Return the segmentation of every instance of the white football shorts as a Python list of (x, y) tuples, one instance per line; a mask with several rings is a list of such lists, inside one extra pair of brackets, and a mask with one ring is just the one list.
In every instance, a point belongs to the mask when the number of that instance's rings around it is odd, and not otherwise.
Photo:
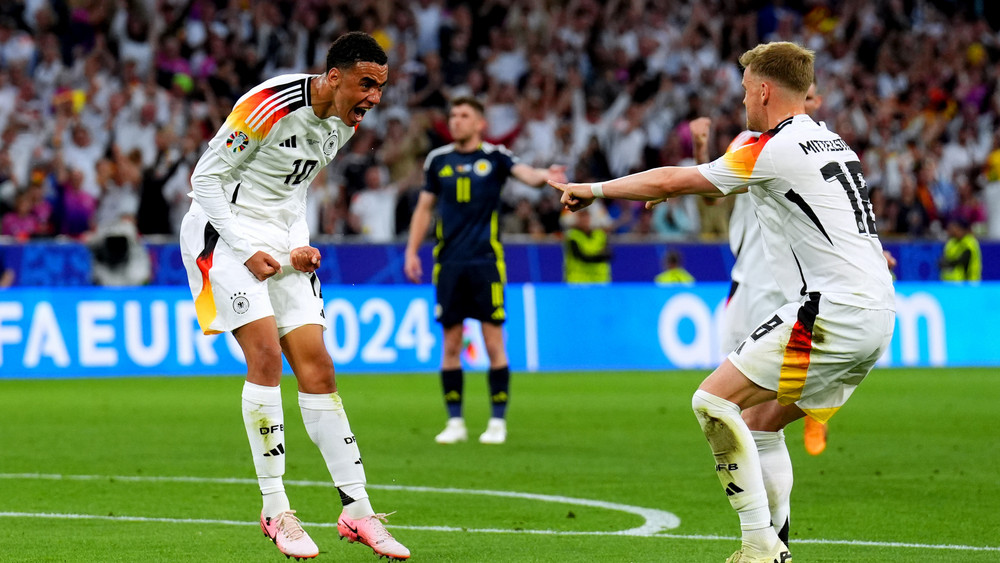
[(787, 302), (782, 292), (776, 288), (762, 287), (740, 282), (735, 289), (727, 302), (724, 316), (725, 320), (721, 340), (721, 350), (723, 354), (729, 354), (758, 326), (773, 316), (775, 310)]
[[(326, 325), (320, 283), (316, 275), (297, 271), (291, 266), (288, 253), (268, 248), (263, 249), (281, 263), (282, 273), (261, 282), (234, 255), (230, 248), (211, 225), (196, 203), (183, 219), (179, 238), (181, 252), (201, 329), (206, 335), (231, 331), (253, 321), (274, 315), (280, 338), (297, 327), (307, 324)], [(287, 239), (287, 233), (271, 233), (276, 241)], [(257, 236), (267, 234), (254, 230)]]
[(832, 302), (825, 296), (814, 293), (805, 297), (802, 302), (783, 305), (768, 320), (757, 327), (727, 358), (748, 378), (759, 386), (777, 392), (777, 400), (781, 405), (795, 404), (813, 418), (822, 422), (829, 420), (848, 399), (889, 345), (894, 328), (895, 312), (887, 309), (866, 309)]

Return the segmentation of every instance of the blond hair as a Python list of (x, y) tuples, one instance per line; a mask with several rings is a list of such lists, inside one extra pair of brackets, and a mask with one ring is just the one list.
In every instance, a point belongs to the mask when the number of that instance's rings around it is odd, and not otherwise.
[(739, 63), (751, 72), (760, 77), (772, 80), (795, 92), (804, 94), (814, 81), (814, 63), (815, 55), (813, 51), (791, 42), (774, 42), (759, 45), (747, 51), (740, 56)]

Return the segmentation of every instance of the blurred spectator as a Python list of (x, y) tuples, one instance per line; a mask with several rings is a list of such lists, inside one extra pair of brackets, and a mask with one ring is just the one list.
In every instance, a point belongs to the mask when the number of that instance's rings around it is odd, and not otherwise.
[(351, 201), (349, 220), (352, 230), (360, 235), (367, 242), (383, 243), (393, 240), (396, 234), (395, 214), (398, 185), (389, 182), (388, 173), (383, 166), (375, 165), (369, 167), (364, 173), (365, 183), (364, 189), (356, 193)]
[(931, 220), (929, 214), (922, 203), (917, 198), (917, 190), (914, 179), (906, 178), (903, 183), (899, 199), (891, 203), (889, 214), (894, 223), (893, 233), (915, 237), (923, 236), (929, 232)]
[(560, 220), (562, 208), (559, 202), (559, 197), (558, 192), (553, 191), (548, 194), (543, 193), (536, 206), (536, 211), (541, 228), (546, 235), (553, 235), (561, 233), (561, 229)]
[(530, 200), (526, 198), (522, 198), (517, 201), (513, 212), (505, 214), (502, 223), (501, 232), (505, 234), (531, 234), (537, 237), (544, 234), (545, 230), (540, 221)]
[(58, 203), (56, 213), (58, 220), (58, 234), (76, 238), (90, 231), (94, 226), (94, 217), (97, 207), (98, 199), (83, 189), (83, 174), (77, 169), (63, 167), (61, 163), (57, 167), (56, 186), (58, 193)]
[(724, 197), (720, 198), (708, 197), (696, 197), (700, 227), (700, 237), (704, 240), (712, 240), (727, 239), (729, 231), (729, 218), (732, 212), (734, 198)]
[(420, 56), (429, 52), (435, 52), (439, 50), (439, 44), (440, 31), (445, 21), (445, 9), (441, 0), (417, 0), (410, 3), (410, 8), (416, 21), (417, 41), (417, 49), (416, 56)]
[(156, 138), (160, 128), (156, 122), (157, 112), (155, 102), (148, 100), (138, 109), (124, 107), (120, 113), (113, 118), (113, 126), (114, 144), (117, 150), (127, 154), (137, 150), (141, 156), (141, 164), (143, 168), (148, 168), (154, 165), (160, 152), (170, 147)]
[(28, 189), (20, 191), (16, 196), (13, 209), (4, 214), (0, 220), (0, 234), (13, 237), (20, 241), (25, 241), (44, 232), (44, 228), (34, 210), (34, 198)]
[[(91, 131), (80, 122), (70, 124), (57, 124), (53, 140), (57, 149), (61, 151), (62, 160), (77, 170), (82, 174), (81, 188), (95, 198), (102, 198), (102, 191), (98, 179), (98, 163), (105, 155), (107, 146), (103, 140), (95, 141)], [(108, 135), (103, 132), (97, 136), (103, 139)], [(60, 130), (64, 131), (60, 136)]]
[(654, 282), (658, 284), (690, 284), (696, 280), (682, 265), (682, 259), (680, 253), (675, 250), (671, 250), (666, 253), (664, 260), (664, 270), (654, 278)]
[(401, 184), (408, 187), (422, 182), (422, 170), (423, 158), (429, 150), (430, 144), (427, 134), (428, 123), (426, 112), (414, 112), (410, 114), (400, 108), (392, 108), (386, 112), (386, 142), (380, 147), (377, 157), (387, 167), (390, 181)]
[(95, 212), (95, 221), (98, 229), (106, 225), (112, 225), (123, 219), (134, 220), (138, 212), (139, 200), (138, 186), (141, 180), (140, 163), (141, 157), (136, 151), (129, 155), (117, 155), (112, 159), (104, 158), (97, 163), (97, 181), (101, 191), (98, 207)]
[(435, 52), (429, 52), (424, 55), (420, 65), (416, 67), (416, 71), (413, 77), (413, 93), (409, 100), (408, 105), (419, 108), (431, 108), (442, 109), (447, 106), (445, 87), (445, 76), (442, 69), (440, 55)]
[(151, 276), (151, 264), (148, 252), (144, 245), (140, 242), (138, 232), (133, 222), (127, 219), (122, 219), (115, 222), (102, 225), (86, 242), (92, 253), (92, 270), (95, 284), (103, 286), (135, 286), (148, 284)]
[(652, 213), (652, 224), (655, 234), (663, 238), (672, 239), (694, 238), (699, 232), (697, 201), (696, 196), (681, 196), (683, 197), (669, 199), (653, 208)]
[(948, 238), (941, 255), (941, 279), (945, 281), (978, 281), (982, 279), (983, 273), (983, 254), (979, 247), (979, 243), (969, 230), (969, 224), (961, 219), (953, 219), (948, 222)]
[(578, 284), (608, 283), (612, 282), (611, 263), (612, 254), (609, 246), (608, 235), (604, 228), (604, 221), (593, 216), (600, 211), (599, 205), (594, 205), (565, 217), (567, 228), (564, 238), (564, 278), (567, 283)]
[(18, 28), (17, 22), (4, 15), (0, 20), (0, 58), (6, 65), (20, 65), (28, 63), (34, 55), (35, 45), (32, 36), (24, 30)]
[[(378, 164), (374, 150), (376, 140), (375, 133), (369, 129), (360, 128), (349, 144), (349, 152), (339, 155), (332, 165), (334, 175), (342, 187), (347, 201), (352, 201), (355, 194), (364, 189), (367, 183), (366, 174), (369, 169)], [(360, 234), (355, 232), (350, 234)]]
[[(190, 144), (182, 144), (179, 148), (176, 134), (170, 126), (163, 126), (155, 133), (155, 145), (154, 160), (149, 166), (144, 166), (139, 184), (138, 204), (136, 211), (136, 223), (138, 231), (143, 235), (160, 234), (179, 234), (173, 212), (178, 196), (186, 200), (186, 188), (181, 195), (168, 188), (168, 184), (181, 170), (182, 165), (187, 165), (184, 171), (188, 172), (189, 160), (194, 158), (193, 151), (185, 152), (183, 148), (194, 149)], [(183, 177), (186, 183), (189, 174), (185, 173)], [(187, 211), (188, 203), (183, 209)]]
[(959, 179), (956, 189), (957, 197), (957, 202), (950, 216), (969, 225), (972, 232), (978, 236), (982, 236), (986, 231), (987, 214), (984, 206), (975, 193), (973, 185), (969, 177), (964, 175)]

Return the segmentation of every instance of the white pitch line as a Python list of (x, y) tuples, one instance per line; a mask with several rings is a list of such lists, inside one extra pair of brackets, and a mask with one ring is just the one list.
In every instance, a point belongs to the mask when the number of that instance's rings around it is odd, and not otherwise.
[[(154, 517), (93, 515), (83, 514), (15, 512), (0, 512), (0, 517), (15, 517), (74, 520), (91, 520), (148, 523), (197, 524), (209, 524), (256, 527), (259, 523), (248, 521), (217, 520), (207, 519), (186, 519)], [(441, 526), (424, 526), (388, 525), (394, 529), (424, 531), (477, 533), (546, 535), (577, 536), (621, 536), (624, 532), (535, 530), (522, 530), (487, 528), (472, 528)], [(841, 545), (967, 551), (990, 552), (1000, 552), (1000, 547), (908, 543), (900, 542), (881, 542), (857, 540), (796, 539), (794, 543), (803, 543), (823, 545)], [(642, 537), (711, 541), (739, 541), (739, 537), (710, 535), (674, 534), (656, 534)], [(309, 527), (335, 528), (337, 523), (307, 522)]]
[[(608, 535), (647, 536), (679, 527), (680, 519), (675, 515), (666, 511), (602, 501), (561, 496), (503, 491), (368, 484), (367, 488), (377, 490), (388, 490), (429, 493), (476, 495), (532, 500), (592, 507), (634, 514), (643, 518), (645, 523), (637, 527), (625, 530), (600, 533)], [(257, 485), (256, 479), (234, 478), (212, 478), (181, 476), (128, 476), (72, 475), (29, 473), (20, 474), (0, 474), (0, 479), (24, 479), (47, 480), (127, 482), (176, 482)], [(333, 482), (328, 481), (313, 481), (285, 480), (286, 485), (297, 486), (334, 488)], [(562, 533), (550, 530), (517, 530), (518, 533), (534, 533), (539, 534)], [(579, 534), (585, 532), (573, 532)]]
[[(661, 531), (678, 527), (681, 520), (669, 512), (608, 502), (559, 496), (503, 491), (368, 484), (368, 489), (494, 496), (581, 505), (623, 511), (643, 516), (648, 521), (642, 526), (628, 530), (612, 531), (527, 530), (438, 526), (389, 525), (395, 529), (424, 531), (510, 534), (585, 536), (631, 536), (708, 541), (738, 541), (738, 537), (712, 535), (672, 534)], [(31, 473), (0, 473), (0, 479), (25, 479), (78, 481), (171, 482), (257, 485), (256, 479), (240, 478), (212, 478), (181, 476), (126, 476), (70, 475)], [(0, 516), (58, 519), (67, 519), (190, 524), (206, 524), (248, 526), (257, 526), (257, 522), (224, 520), (75, 514), (58, 513), (0, 512)], [(795, 543), (826, 545), (840, 545), (982, 552), (1000, 552), (1000, 546), (975, 546), (951, 544), (929, 544), (859, 540), (807, 539), (796, 538)], [(333, 487), (332, 483), (325, 481), (287, 480), (286, 485), (313, 487)], [(308, 522), (309, 526), (324, 528), (336, 527), (336, 523)]]

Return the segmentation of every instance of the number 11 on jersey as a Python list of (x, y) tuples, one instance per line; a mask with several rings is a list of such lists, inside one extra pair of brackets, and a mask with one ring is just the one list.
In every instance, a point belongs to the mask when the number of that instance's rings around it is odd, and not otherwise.
[(471, 178), (467, 177), (460, 177), (456, 179), (456, 202), (467, 202), (471, 201)]

